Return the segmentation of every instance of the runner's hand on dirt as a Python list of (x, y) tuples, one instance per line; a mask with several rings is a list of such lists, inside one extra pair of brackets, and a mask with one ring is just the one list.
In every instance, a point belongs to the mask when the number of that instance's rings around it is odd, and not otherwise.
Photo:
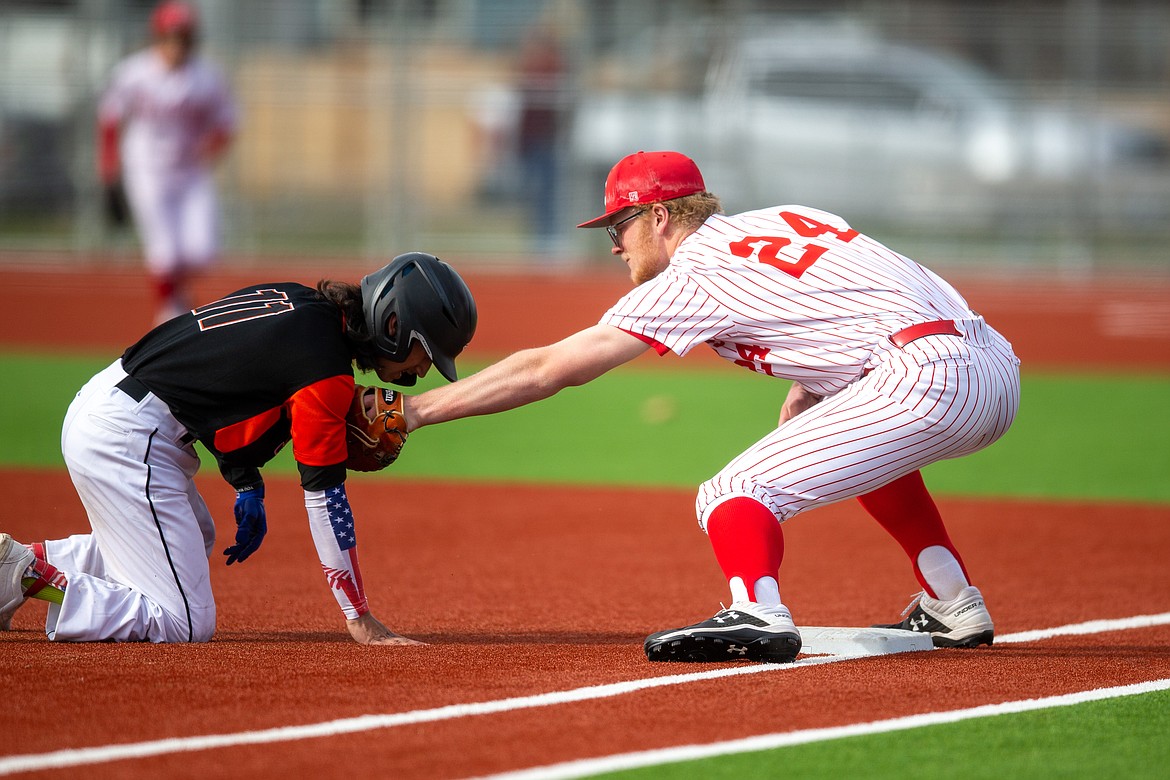
[(401, 636), (391, 631), (369, 612), (357, 618), (347, 620), (347, 627), (354, 640), (363, 645), (424, 645), (424, 643)]

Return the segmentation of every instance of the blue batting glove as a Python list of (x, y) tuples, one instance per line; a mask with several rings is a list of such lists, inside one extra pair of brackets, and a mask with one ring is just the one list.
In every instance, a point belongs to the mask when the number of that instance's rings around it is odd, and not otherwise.
[(226, 563), (228, 565), (245, 560), (259, 548), (267, 530), (264, 500), (264, 485), (258, 486), (237, 492), (237, 497), (234, 508), (237, 527), (235, 538), (236, 544), (225, 549), (223, 554), (228, 556)]

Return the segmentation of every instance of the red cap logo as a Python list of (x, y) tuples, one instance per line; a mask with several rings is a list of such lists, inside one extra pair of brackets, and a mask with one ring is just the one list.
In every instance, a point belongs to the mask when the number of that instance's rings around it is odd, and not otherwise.
[(705, 191), (705, 185), (701, 174), (694, 161), (682, 154), (670, 151), (646, 152), (640, 151), (624, 158), (612, 168), (607, 178), (605, 188), (605, 214), (578, 225), (579, 228), (605, 227), (614, 215), (631, 206), (663, 201)]

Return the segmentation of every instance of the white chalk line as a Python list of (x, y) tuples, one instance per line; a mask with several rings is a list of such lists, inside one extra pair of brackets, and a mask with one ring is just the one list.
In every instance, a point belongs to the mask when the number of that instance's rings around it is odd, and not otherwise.
[(885, 733), (959, 722), (967, 720), (1067, 706), (1170, 689), (1170, 678), (1043, 698), (1012, 701), (958, 710), (930, 713), (850, 725), (770, 734), (722, 742), (674, 747), (579, 760), (482, 777), (478, 780), (566, 780), (599, 774), (742, 753), (762, 751), (837, 739)]
[(1122, 630), (1138, 629), (1170, 624), (1170, 613), (1157, 614), (1118, 619), (1095, 620), (1061, 627), (1020, 632), (995, 637), (995, 644), (1038, 641), (1062, 636), (1085, 635)]
[[(803, 657), (792, 664), (765, 664), (732, 667), (693, 673), (662, 676), (489, 701), (449, 705), (430, 709), (360, 716), (317, 723), (260, 730), (175, 738), (0, 757), (0, 775), (67, 767), (254, 744), (266, 744), (326, 737), (447, 720), (608, 698), (656, 688), (751, 674), (783, 672), (854, 659), (858, 656)], [(996, 638), (996, 643), (1034, 641), (1059, 636), (1099, 633), (1170, 624), (1170, 612), (1112, 620), (1099, 620), (1049, 629), (1011, 634)]]

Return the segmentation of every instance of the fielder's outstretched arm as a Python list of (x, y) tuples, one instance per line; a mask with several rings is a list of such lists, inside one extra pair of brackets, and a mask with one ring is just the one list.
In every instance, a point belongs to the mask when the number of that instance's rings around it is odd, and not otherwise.
[(550, 397), (564, 388), (584, 384), (633, 359), (650, 347), (646, 343), (626, 332), (608, 325), (598, 324), (551, 345), (520, 351), (467, 378), (405, 399), (404, 409), (410, 431), (424, 426), (471, 416), (490, 414), (508, 410)]

